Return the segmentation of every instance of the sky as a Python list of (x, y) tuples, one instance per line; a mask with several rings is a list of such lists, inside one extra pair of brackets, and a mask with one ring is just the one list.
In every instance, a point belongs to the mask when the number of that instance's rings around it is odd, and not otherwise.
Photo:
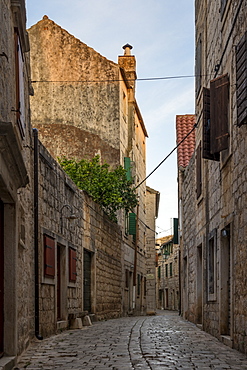
[[(124, 53), (122, 46), (128, 43), (133, 46), (132, 53), (136, 57), (137, 69), (137, 78), (144, 79), (166, 77), (172, 77), (167, 79), (136, 81), (136, 98), (148, 133), (147, 144), (147, 176), (151, 173), (158, 165), (173, 149), (176, 145), (176, 133), (175, 129), (176, 115), (194, 113), (194, 77), (177, 78), (177, 76), (194, 76), (194, 0), (95, 0), (26, 0), (27, 16), (27, 28), (31, 27), (46, 15), (64, 29), (108, 59), (117, 63), (118, 57)], [(158, 238), (172, 234), (171, 226), (173, 218), (178, 216), (177, 190), (177, 155), (176, 150), (147, 180), (146, 185), (160, 192), (159, 216), (156, 222)]]

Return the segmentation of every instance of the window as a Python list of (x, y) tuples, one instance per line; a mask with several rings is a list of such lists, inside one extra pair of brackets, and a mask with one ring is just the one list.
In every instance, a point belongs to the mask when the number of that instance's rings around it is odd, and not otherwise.
[(197, 195), (197, 199), (199, 198), (202, 192), (202, 176), (201, 159), (201, 141), (196, 150), (196, 175)]
[(219, 160), (219, 153), (229, 147), (229, 129), (228, 125), (229, 117), (229, 79), (227, 73), (215, 79), (210, 82), (210, 90), (205, 88), (203, 90), (203, 158), (215, 160)]
[(125, 288), (128, 289), (129, 287), (129, 272), (126, 268), (125, 273)]
[(131, 181), (132, 180), (131, 171), (131, 161), (129, 157), (124, 157), (124, 169), (126, 170), (126, 174), (127, 180)]
[(236, 81), (237, 87), (236, 91), (237, 95), (237, 125), (242, 126), (243, 124), (247, 124), (247, 68), (247, 30), (236, 47)]
[(202, 154), (202, 158), (207, 159), (218, 161), (219, 161), (220, 157), (219, 158), (219, 153), (211, 154), (210, 147), (210, 89), (204, 87), (203, 90), (203, 139)]
[(165, 264), (165, 276), (168, 277), (168, 264)]
[(134, 213), (130, 213), (129, 216), (129, 235), (136, 235), (136, 214)]
[(209, 234), (208, 247), (208, 299), (211, 300), (215, 300), (216, 298), (216, 229), (215, 229)]
[(172, 270), (173, 265), (172, 267), (172, 261), (169, 266), (170, 268), (170, 277), (172, 277), (173, 273), (173, 268)]
[(25, 108), (24, 85), (24, 59), (23, 55), (19, 36), (18, 31), (19, 30), (15, 29), (15, 61), (16, 83), (16, 109), (15, 107), (17, 123), (22, 137), (22, 139), (25, 135)]
[(161, 276), (161, 266), (158, 266), (158, 277), (160, 280)]
[(44, 235), (44, 274), (46, 277), (53, 278), (55, 277), (55, 240), (52, 238), (46, 235)]
[(146, 296), (147, 292), (147, 280), (145, 276), (144, 278), (144, 296)]
[(69, 248), (69, 281), (71, 282), (75, 282), (76, 280), (77, 273), (76, 272), (76, 260), (77, 262), (76, 254), (76, 250), (72, 249), (74, 248)]
[(140, 296), (141, 290), (141, 277), (139, 273), (137, 276), (137, 295)]

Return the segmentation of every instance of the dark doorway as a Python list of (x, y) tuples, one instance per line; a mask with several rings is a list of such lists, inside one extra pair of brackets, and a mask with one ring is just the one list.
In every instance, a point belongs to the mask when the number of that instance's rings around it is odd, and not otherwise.
[(84, 310), (89, 312), (90, 314), (91, 310), (91, 257), (91, 252), (88, 251), (84, 249), (84, 293)]
[(4, 348), (4, 205), (2, 201), (0, 199), (0, 357), (2, 357)]
[(61, 259), (60, 255), (61, 251), (60, 252), (60, 247), (57, 243), (57, 320), (60, 321), (61, 319)]

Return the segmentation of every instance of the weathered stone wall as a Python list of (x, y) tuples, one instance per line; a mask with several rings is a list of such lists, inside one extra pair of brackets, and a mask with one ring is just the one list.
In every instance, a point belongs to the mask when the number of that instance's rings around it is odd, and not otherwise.
[[(45, 81), (33, 83), (35, 95), (31, 101), (33, 127), (39, 127), (41, 140), (55, 157), (64, 155), (79, 158), (83, 154), (89, 155), (102, 154), (102, 161), (108, 161), (111, 165), (119, 162), (119, 126), (120, 116), (119, 69), (118, 65), (108, 60), (54, 23), (54, 22), (45, 17), (29, 30), (31, 49), (32, 73), (32, 81)], [(68, 140), (60, 141), (60, 145), (53, 139), (60, 136), (68, 136)], [(84, 151), (91, 146), (91, 152)], [(45, 134), (49, 129), (49, 137)], [(86, 143), (90, 139), (90, 144)]]
[[(122, 279), (122, 242), (119, 226), (111, 222), (108, 218), (87, 194), (77, 189), (73, 183), (65, 174), (57, 163), (40, 142), (40, 157), (39, 164), (40, 168), (39, 185), (39, 220), (40, 234), (39, 238), (40, 250), (39, 256), (40, 260), (40, 327), (42, 336), (48, 336), (57, 331), (57, 276), (50, 278), (44, 277), (44, 256), (43, 235), (45, 234), (55, 239), (56, 249), (56, 264), (57, 262), (57, 248), (58, 244), (65, 249), (65, 276), (63, 289), (67, 292), (63, 302), (63, 314), (61, 319), (65, 322), (65, 327), (69, 326), (68, 317), (71, 313), (78, 316), (84, 311), (83, 302), (83, 258), (84, 248), (92, 253), (92, 286), (91, 290), (92, 312), (97, 315), (98, 319), (106, 319), (120, 316), (122, 312), (122, 291), (121, 287)], [(76, 248), (76, 282), (68, 282), (68, 247)], [(70, 214), (69, 208), (64, 205), (69, 205), (78, 219), (70, 220), (66, 219)]]
[[(247, 233), (246, 204), (246, 143), (246, 125), (237, 127), (236, 94), (236, 62), (235, 47), (247, 29), (247, 1), (228, 1), (223, 13), (218, 2), (196, 2), (196, 43), (201, 38), (201, 60), (198, 56), (197, 65), (201, 64), (201, 87), (209, 87), (213, 77), (228, 74), (230, 82), (229, 93), (229, 147), (220, 153), (220, 162), (202, 159), (202, 195), (196, 200), (196, 168), (190, 165), (185, 172), (185, 177), (182, 183), (183, 203), (183, 233), (182, 238), (183, 254), (188, 247), (187, 262), (187, 272), (182, 270), (182, 279), (189, 282), (187, 293), (183, 297), (184, 316), (188, 307), (187, 317), (192, 321), (202, 324), (203, 329), (237, 349), (247, 353), (246, 330), (247, 326), (246, 305), (247, 294), (245, 276)], [(196, 148), (202, 139), (202, 88), (197, 93), (196, 107), (198, 122), (198, 127), (196, 137)], [(212, 260), (210, 253), (214, 256)]]

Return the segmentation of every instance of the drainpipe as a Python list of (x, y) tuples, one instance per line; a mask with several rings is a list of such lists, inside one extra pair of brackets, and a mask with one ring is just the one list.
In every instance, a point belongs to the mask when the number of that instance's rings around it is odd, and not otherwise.
[(38, 131), (35, 127), (33, 130), (34, 140), (34, 252), (35, 274), (35, 335), (37, 339), (42, 340), (43, 338), (39, 333), (39, 267), (38, 244), (38, 190), (38, 159), (39, 155), (38, 146)]

